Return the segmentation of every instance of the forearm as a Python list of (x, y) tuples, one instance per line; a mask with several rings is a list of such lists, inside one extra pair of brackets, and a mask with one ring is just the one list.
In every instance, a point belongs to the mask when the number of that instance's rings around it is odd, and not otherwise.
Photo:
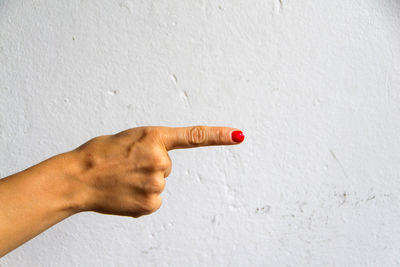
[(73, 163), (70, 159), (71, 155), (68, 152), (60, 155), (53, 157), (30, 168), (0, 180), (0, 257), (34, 237), (48, 228), (79, 211), (79, 206), (74, 189), (69, 180), (69, 169)]

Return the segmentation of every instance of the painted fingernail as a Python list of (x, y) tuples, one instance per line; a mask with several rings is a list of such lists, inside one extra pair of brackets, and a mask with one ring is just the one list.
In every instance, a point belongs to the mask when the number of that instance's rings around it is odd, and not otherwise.
[(244, 139), (244, 135), (242, 131), (236, 131), (232, 132), (232, 139), (234, 142), (238, 142), (238, 143), (243, 141)]

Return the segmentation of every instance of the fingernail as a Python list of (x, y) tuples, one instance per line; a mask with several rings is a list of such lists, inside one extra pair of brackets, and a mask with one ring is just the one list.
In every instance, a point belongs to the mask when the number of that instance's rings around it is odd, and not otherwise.
[(238, 142), (238, 143), (243, 141), (244, 139), (244, 135), (242, 131), (236, 131), (232, 132), (232, 139), (234, 142)]

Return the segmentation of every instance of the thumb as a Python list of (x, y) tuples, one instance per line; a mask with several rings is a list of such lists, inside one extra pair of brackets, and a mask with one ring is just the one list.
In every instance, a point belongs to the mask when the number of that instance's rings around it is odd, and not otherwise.
[(239, 130), (235, 128), (225, 127), (194, 126), (190, 127), (163, 127), (161, 137), (164, 144), (167, 150), (177, 149), (182, 148), (188, 148), (205, 146), (228, 145), (233, 145), (241, 143), (244, 139), (244, 134)]

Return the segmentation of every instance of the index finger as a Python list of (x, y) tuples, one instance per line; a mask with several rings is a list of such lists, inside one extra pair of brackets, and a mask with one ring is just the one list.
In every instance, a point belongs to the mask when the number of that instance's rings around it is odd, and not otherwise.
[(170, 150), (182, 148), (189, 148), (205, 146), (230, 145), (240, 144), (244, 139), (244, 135), (243, 132), (235, 128), (227, 127), (196, 126), (195, 126), (190, 127), (166, 127), (162, 129), (162, 133), (161, 138), (167, 150)]

